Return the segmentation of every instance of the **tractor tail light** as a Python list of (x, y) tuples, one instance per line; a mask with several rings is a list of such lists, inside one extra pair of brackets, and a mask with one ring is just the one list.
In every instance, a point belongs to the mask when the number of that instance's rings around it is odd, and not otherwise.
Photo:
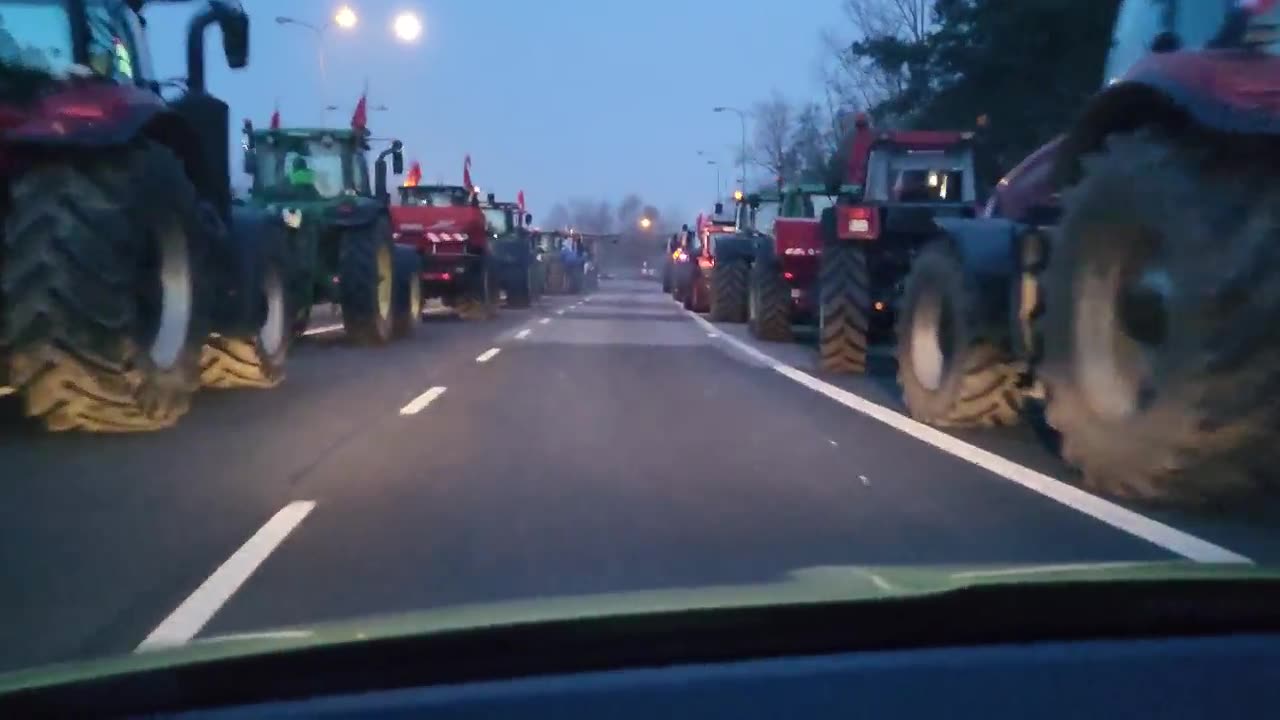
[(705, 270), (713, 268), (715, 263), (714, 258), (704, 257), (699, 257), (698, 260), (699, 267)]
[(879, 234), (879, 216), (874, 207), (866, 206), (845, 206), (838, 209), (837, 234), (840, 239), (867, 240), (875, 240)]

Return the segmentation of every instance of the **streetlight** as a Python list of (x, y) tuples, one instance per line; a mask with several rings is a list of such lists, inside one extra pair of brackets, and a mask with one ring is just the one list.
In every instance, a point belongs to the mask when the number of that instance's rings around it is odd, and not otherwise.
[(721, 197), (722, 191), (719, 162), (715, 160), (707, 160), (707, 164), (711, 166), (715, 166), (716, 178), (716, 201), (719, 202)]
[(336, 26), (344, 30), (352, 30), (358, 22), (358, 18), (350, 6), (343, 5), (335, 14), (331, 20), (323, 25), (317, 25), (310, 22), (286, 16), (277, 16), (274, 21), (281, 26), (291, 25), (309, 30), (316, 36), (318, 57), (318, 65), (320, 74), (322, 103), (322, 124), (325, 122), (324, 113), (328, 108), (324, 99), (327, 94), (327, 79), (326, 58), (324, 46), (325, 36), (330, 27)]
[(353, 9), (348, 5), (343, 5), (337, 11), (334, 16), (333, 21), (336, 25), (344, 29), (353, 29), (358, 23), (358, 17)]
[(640, 229), (647, 230), (651, 228), (652, 222), (650, 218), (646, 217), (642, 217), (639, 222)]
[(415, 13), (405, 11), (399, 14), (395, 17), (392, 27), (394, 33), (397, 38), (403, 42), (413, 42), (419, 38), (423, 29), (422, 23), (420, 19)]
[(714, 107), (712, 111), (717, 113), (728, 112), (736, 113), (739, 117), (741, 125), (741, 175), (740, 183), (745, 186), (746, 180), (747, 146), (746, 139), (746, 113), (740, 109), (724, 106)]

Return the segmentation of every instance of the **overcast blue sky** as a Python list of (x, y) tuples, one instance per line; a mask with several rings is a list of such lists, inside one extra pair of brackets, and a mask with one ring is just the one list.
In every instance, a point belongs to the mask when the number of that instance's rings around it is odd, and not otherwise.
[[(695, 154), (706, 149), (731, 164), (740, 132), (736, 116), (710, 112), (719, 104), (747, 107), (776, 89), (795, 99), (816, 98), (820, 88), (815, 71), (821, 29), (840, 22), (839, 0), (644, 0), (352, 0), (361, 20), (354, 33), (331, 31), (325, 36), (328, 99), (343, 108), (329, 119), (346, 124), (367, 75), (372, 105), (385, 104), (390, 110), (370, 114), (373, 132), (403, 138), (409, 158), (422, 161), (425, 180), (459, 182), (464, 154), (473, 155), (473, 181), (508, 198), (523, 187), (532, 211), (544, 214), (554, 202), (578, 195), (616, 199), (633, 190), (660, 208), (677, 207), (691, 213), (714, 201), (714, 170)], [(242, 0), (251, 17), (251, 60), (245, 71), (227, 71), (219, 39), (208, 53), (210, 86), (231, 105), (235, 127), (245, 116), (265, 125), (277, 100), (285, 124), (318, 124), (322, 105), (315, 36), (300, 28), (279, 26), (273, 19), (282, 14), (322, 24), (341, 3), (324, 0)], [(147, 9), (155, 60), (161, 77), (183, 75), (183, 27), (196, 5)], [(415, 46), (395, 43), (389, 25), (399, 10), (414, 10), (424, 19), (425, 33)]]

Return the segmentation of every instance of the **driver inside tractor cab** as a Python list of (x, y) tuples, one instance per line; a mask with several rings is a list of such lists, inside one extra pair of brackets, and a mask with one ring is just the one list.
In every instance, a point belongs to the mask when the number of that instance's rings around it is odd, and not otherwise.
[(315, 185), (315, 174), (309, 167), (305, 158), (300, 156), (293, 159), (289, 175), (289, 183), (295, 187), (306, 187), (314, 189)]
[(892, 200), (905, 203), (919, 202), (921, 203), (962, 202), (963, 171), (914, 169), (900, 171), (894, 184)]

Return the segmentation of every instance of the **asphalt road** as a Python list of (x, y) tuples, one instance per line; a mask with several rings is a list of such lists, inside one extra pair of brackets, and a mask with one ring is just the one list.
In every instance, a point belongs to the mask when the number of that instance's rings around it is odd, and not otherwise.
[(825, 378), (814, 373), (812, 351), (802, 345), (755, 345), (737, 327), (713, 326), (682, 311), (651, 282), (618, 280), (589, 297), (551, 298), (532, 310), (509, 310), (487, 324), (430, 317), (411, 340), (377, 349), (347, 347), (338, 333), (319, 332), (295, 349), (286, 383), (274, 391), (204, 392), (190, 415), (174, 431), (138, 436), (43, 435), (17, 424), (0, 431), (0, 618), (0, 669), (311, 622), (475, 601), (775, 579), (796, 568), (848, 564), (1056, 564), (1171, 559), (1274, 562), (1280, 553), (1271, 524), (1139, 513), (1076, 490), (1072, 477), (1028, 430), (974, 437), (937, 433), (903, 419), (886, 378)]

